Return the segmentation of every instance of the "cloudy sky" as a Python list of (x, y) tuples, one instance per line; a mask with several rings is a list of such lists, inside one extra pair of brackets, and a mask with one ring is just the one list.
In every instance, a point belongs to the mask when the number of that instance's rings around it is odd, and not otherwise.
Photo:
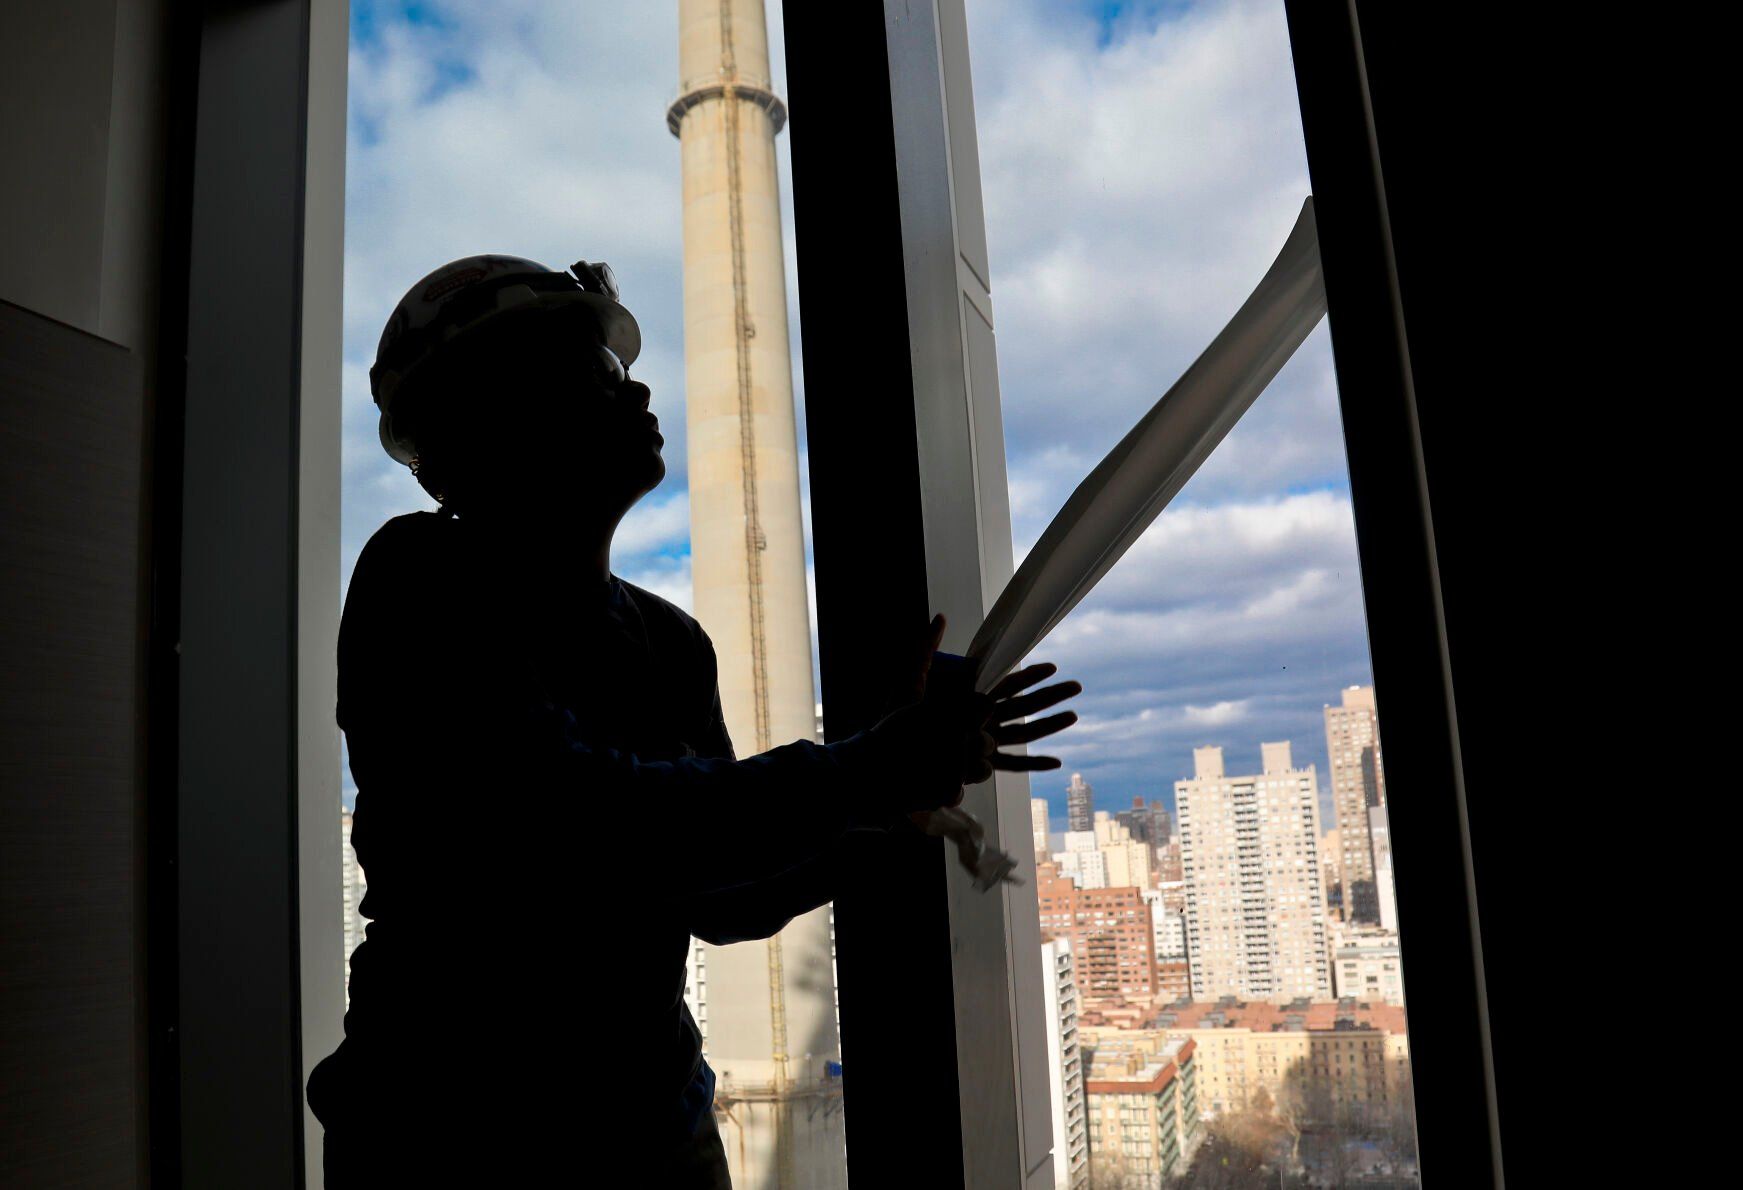
[[(1119, 4), (1100, 0), (967, 0), (1017, 552), (1020, 560), (1082, 477), (1184, 369), (1233, 312), (1279, 248), (1309, 188), (1281, 1)], [(643, 329), (645, 348), (633, 371), (651, 386), (667, 439), (668, 480), (625, 519), (613, 555), (614, 571), (689, 608), (678, 146), (663, 122), (677, 83), (676, 2), (532, 0), (415, 3), (353, 0), (347, 195), (345, 315), (344, 574), (384, 519), (434, 504), (380, 448), (366, 375), (384, 319), (410, 283), (443, 261), (480, 252), (510, 252), (561, 267), (578, 258), (610, 260)], [(1034, 788), (1062, 815), (1066, 773), (1080, 770), (1109, 810), (1140, 796), (1172, 800), (1172, 782), (1190, 774), (1193, 746), (1222, 744), (1232, 771), (1254, 771), (1261, 741), (1292, 740), (1298, 762), (1326, 768), (1322, 708), (1346, 685), (1371, 681), (1329, 339), (1322, 325), (1173, 505), (1036, 654), (1083, 681), (1079, 724), (1060, 738), (1065, 773), (1039, 775)], [(785, 133), (779, 138), (797, 384), (800, 320)], [(777, 88), (784, 91), (778, 0), (768, 0)]]

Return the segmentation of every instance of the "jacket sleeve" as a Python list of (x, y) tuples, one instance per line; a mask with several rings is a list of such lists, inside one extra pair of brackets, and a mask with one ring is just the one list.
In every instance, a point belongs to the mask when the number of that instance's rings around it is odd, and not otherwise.
[(827, 746), (802, 739), (743, 760), (718, 756), (652, 762), (579, 740), (573, 715), (541, 693), (533, 670), (509, 643), (515, 624), (482, 623), (427, 574), (408, 584), (402, 559), (372, 539), (356, 565), (341, 626), (339, 716), (360, 790), (396, 788), (392, 813), (375, 809), (377, 836), (393, 817), (401, 855), (423, 847), (451, 856), (476, 828), (478, 803), (492, 797), (531, 862), (574, 863), (576, 843), (630, 810), (658, 834), (661, 897), (681, 898), (769, 879), (824, 852), (851, 828), (888, 817), (889, 783), (875, 776), (884, 759), (865, 733)]
[[(719, 889), (693, 899), (686, 915), (691, 935), (716, 945), (770, 937), (779, 932), (791, 919), (827, 904), (872, 855), (885, 830), (900, 814), (893, 814), (888, 822), (881, 819), (860, 824), (835, 838), (824, 850), (767, 879)], [(695, 745), (698, 755), (730, 758), (735, 755), (721, 708), (717, 676), (717, 664), (712, 644), (703, 632), (704, 668), (712, 699), (709, 724)]]

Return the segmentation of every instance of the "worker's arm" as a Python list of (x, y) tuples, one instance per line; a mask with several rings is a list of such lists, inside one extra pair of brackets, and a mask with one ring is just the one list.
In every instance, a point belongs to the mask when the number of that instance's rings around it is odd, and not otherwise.
[[(888, 828), (908, 825), (906, 816), (894, 812), (883, 821), (845, 832), (821, 852), (766, 880), (716, 890), (688, 899), (684, 917), (691, 935), (717, 945), (774, 936), (794, 918), (833, 901), (841, 887), (875, 859)], [(692, 746), (699, 756), (732, 758), (736, 755), (722, 711), (718, 687), (716, 659), (711, 641), (702, 633), (700, 670), (713, 700), (706, 727)]]
[(834, 901), (843, 886), (854, 883), (853, 873), (876, 861), (878, 848), (886, 840), (884, 831), (850, 830), (831, 844), (825, 852), (765, 881), (719, 890), (694, 899), (685, 919), (690, 934), (715, 946), (770, 937), (780, 932), (792, 919)]
[(428, 799), (423, 816), (442, 815), (447, 821), (422, 823), (423, 828), (463, 839), (475, 821), (470, 809), (500, 791), (508, 796), (500, 808), (523, 849), (555, 848), (572, 860), (603, 823), (622, 828), (633, 817), (649, 835), (649, 845), (663, 858), (658, 876), (662, 897), (682, 898), (778, 877), (829, 848), (853, 827), (884, 822), (901, 809), (897, 793), (941, 805), (955, 798), (937, 760), (913, 756), (907, 781), (892, 782), (894, 742), (867, 732), (828, 746), (800, 740), (743, 760), (699, 757), (647, 762), (627, 753), (591, 746), (576, 737), (574, 718), (564, 709), (530, 698), (498, 702), (437, 699), (433, 686), (415, 716), (372, 716), (347, 729), (350, 758), (361, 790), (391, 785)]
[(490, 804), (492, 820), (511, 832), (525, 861), (553, 870), (572, 863), (601, 826), (619, 829), (635, 818), (661, 854), (660, 895), (678, 898), (770, 879), (821, 853), (855, 826), (880, 825), (905, 809), (959, 800), (962, 741), (978, 731), (971, 716), (936, 707), (827, 746), (802, 739), (743, 760), (715, 757), (651, 761), (579, 740), (573, 715), (541, 694), (517, 624), (480, 608), (465, 591), (473, 576), (419, 573), (391, 543), (371, 539), (354, 571), (340, 633), (340, 715), (361, 797), (368, 801), (374, 839), (393, 842), (391, 863), (419, 883), (440, 879), (475, 846), (480, 807)]

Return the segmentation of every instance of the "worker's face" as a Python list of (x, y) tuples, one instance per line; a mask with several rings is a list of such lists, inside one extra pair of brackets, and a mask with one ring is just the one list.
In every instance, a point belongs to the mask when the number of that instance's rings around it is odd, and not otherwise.
[(610, 357), (601, 357), (598, 337), (585, 320), (552, 318), (531, 323), (505, 342), (516, 403), (522, 408), (516, 429), (520, 458), (498, 474), (497, 481), (550, 508), (567, 507), (584, 516), (600, 510), (621, 514), (660, 483), (666, 472), (658, 420), (650, 410), (651, 390), (637, 379), (618, 380)]

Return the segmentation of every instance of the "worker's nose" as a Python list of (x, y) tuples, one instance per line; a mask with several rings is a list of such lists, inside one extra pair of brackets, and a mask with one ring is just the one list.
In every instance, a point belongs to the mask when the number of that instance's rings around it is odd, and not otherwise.
[(651, 390), (648, 385), (634, 379), (626, 379), (617, 389), (618, 399), (628, 403), (638, 410), (648, 410), (651, 400)]

